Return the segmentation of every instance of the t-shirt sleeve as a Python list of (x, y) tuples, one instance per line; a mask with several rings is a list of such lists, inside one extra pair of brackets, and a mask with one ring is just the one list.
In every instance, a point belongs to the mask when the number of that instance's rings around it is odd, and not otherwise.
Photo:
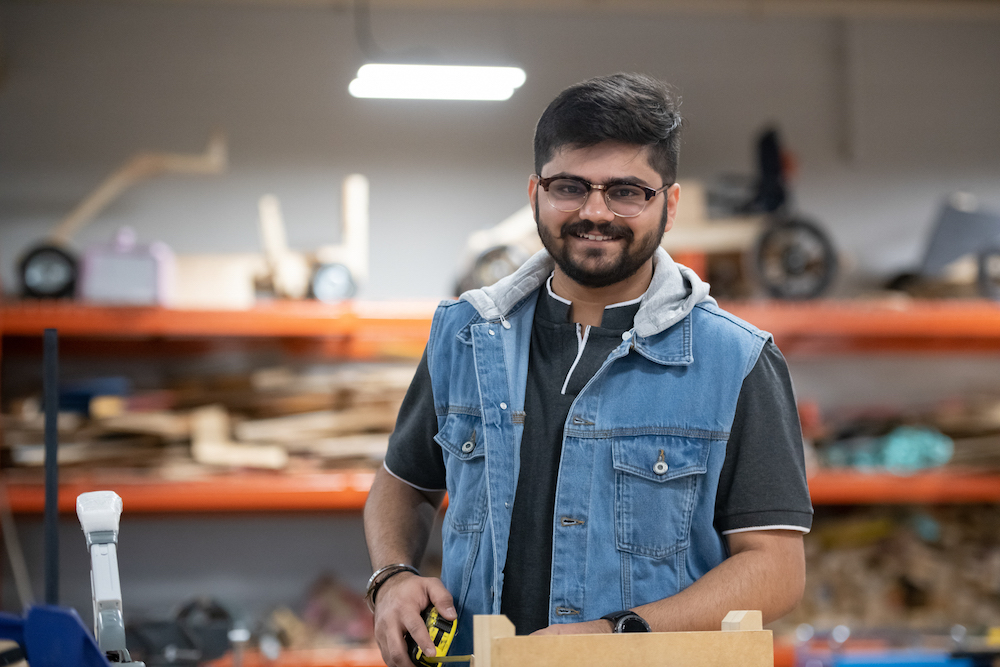
[(414, 487), (424, 490), (442, 490), (446, 488), (446, 473), (441, 448), (434, 440), (438, 430), (430, 375), (425, 350), (401, 406), (394, 431), (390, 436), (384, 465), (391, 474)]
[(813, 512), (806, 479), (802, 436), (791, 381), (785, 360), (773, 342), (767, 342), (754, 367), (743, 382), (721, 472), (715, 512), (715, 528), (723, 534), (754, 530), (784, 529), (808, 532), (811, 527)]

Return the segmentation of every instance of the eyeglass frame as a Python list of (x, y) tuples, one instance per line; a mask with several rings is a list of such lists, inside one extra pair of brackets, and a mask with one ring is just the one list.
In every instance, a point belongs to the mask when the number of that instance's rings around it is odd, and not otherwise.
[[(604, 191), (604, 199), (609, 211), (617, 217), (629, 218), (641, 215), (649, 201), (655, 196), (674, 186), (675, 182), (667, 184), (658, 189), (623, 180), (615, 180), (602, 184), (593, 184), (581, 178), (573, 176), (560, 175), (549, 177), (542, 177), (538, 174), (533, 174), (547, 194), (552, 182), (562, 179), (571, 180), (581, 183), (587, 188), (586, 194), (578, 207), (570, 210), (557, 209), (550, 198), (549, 204), (552, 208), (561, 212), (570, 213), (581, 209), (586, 205), (592, 190)], [(628, 185), (641, 189), (645, 195), (643, 209), (632, 215), (622, 215), (611, 209), (608, 189), (617, 185)]]

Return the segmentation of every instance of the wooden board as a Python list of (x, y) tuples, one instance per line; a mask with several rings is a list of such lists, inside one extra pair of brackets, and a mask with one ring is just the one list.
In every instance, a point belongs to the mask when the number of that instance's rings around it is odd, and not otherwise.
[[(474, 622), (475, 659), (473, 667), (521, 667), (526, 664), (535, 667), (557, 666), (588, 667), (650, 667), (659, 665), (675, 667), (773, 667), (773, 640), (771, 631), (758, 629), (753, 630), (723, 631), (529, 636), (513, 636), (514, 629), (505, 616), (476, 616)], [(729, 627), (759, 627), (759, 612), (736, 612), (741, 620), (729, 621)]]

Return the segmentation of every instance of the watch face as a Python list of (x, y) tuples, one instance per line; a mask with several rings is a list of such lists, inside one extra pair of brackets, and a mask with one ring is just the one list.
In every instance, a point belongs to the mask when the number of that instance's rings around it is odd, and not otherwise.
[(651, 628), (643, 618), (634, 612), (627, 610), (606, 615), (602, 618), (611, 622), (612, 626), (613, 632), (617, 633), (634, 632), (651, 632)]
[(620, 632), (628, 633), (629, 632), (649, 632), (650, 630), (648, 625), (642, 618), (637, 615), (632, 615), (622, 618), (619, 622)]

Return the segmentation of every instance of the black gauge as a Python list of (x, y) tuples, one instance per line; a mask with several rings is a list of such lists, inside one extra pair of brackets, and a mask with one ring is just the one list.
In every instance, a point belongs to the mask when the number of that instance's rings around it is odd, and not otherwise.
[(51, 245), (42, 245), (34, 248), (22, 257), (19, 265), (22, 290), (22, 296), (32, 298), (55, 298), (72, 297), (75, 292), (78, 271), (76, 258), (66, 250), (60, 247)]

